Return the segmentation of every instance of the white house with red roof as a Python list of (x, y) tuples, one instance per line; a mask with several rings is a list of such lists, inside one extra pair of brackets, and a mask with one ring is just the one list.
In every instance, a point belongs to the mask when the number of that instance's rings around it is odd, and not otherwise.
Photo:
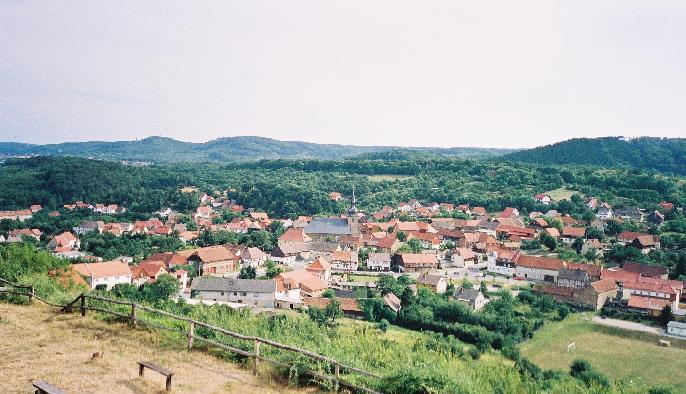
[(112, 261), (108, 262), (71, 264), (71, 268), (85, 278), (91, 289), (95, 289), (99, 285), (104, 285), (109, 290), (115, 285), (121, 283), (131, 283), (132, 279), (132, 273), (128, 264), (118, 261)]

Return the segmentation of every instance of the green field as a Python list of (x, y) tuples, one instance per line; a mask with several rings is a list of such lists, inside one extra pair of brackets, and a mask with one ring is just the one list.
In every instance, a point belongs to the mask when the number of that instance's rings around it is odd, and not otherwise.
[[(592, 313), (573, 314), (562, 322), (551, 323), (537, 332), (532, 339), (521, 345), (522, 354), (544, 369), (553, 369), (567, 371), (574, 358), (582, 358), (588, 360), (593, 366), (613, 380), (635, 385), (671, 384), (679, 392), (686, 392), (686, 343), (669, 338), (673, 346), (669, 348), (657, 346), (658, 337), (647, 334), (638, 333), (600, 326), (591, 322)], [(567, 347), (570, 342), (576, 342), (575, 349), (568, 352)]]
[(379, 182), (384, 181), (388, 181), (405, 180), (413, 178), (412, 176), (400, 175), (370, 175), (366, 177), (371, 181)]
[(348, 277), (348, 281), (353, 282), (377, 282), (378, 280), (378, 276), (364, 275), (349, 275)]
[(551, 190), (544, 193), (550, 196), (552, 200), (557, 201), (565, 200), (569, 200), (573, 194), (578, 194), (584, 197), (579, 191), (569, 190), (564, 187), (561, 187), (556, 189)]

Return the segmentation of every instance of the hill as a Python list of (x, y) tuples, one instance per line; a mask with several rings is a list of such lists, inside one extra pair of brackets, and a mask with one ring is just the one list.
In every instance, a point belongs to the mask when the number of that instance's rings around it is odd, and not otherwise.
[[(368, 153), (387, 152), (398, 147), (322, 144), (294, 141), (282, 141), (263, 137), (245, 136), (236, 136), (217, 139), (202, 143), (185, 142), (163, 137), (151, 137), (134, 141), (103, 142), (97, 141), (39, 145), (10, 142), (0, 142), (0, 157), (11, 157), (37, 155), (72, 156), (112, 160), (154, 162), (238, 162), (265, 159), (291, 159), (295, 158), (338, 159)], [(490, 157), (512, 152), (514, 149), (472, 148), (423, 148), (403, 148), (404, 151), (455, 157)]]
[(621, 137), (604, 137), (602, 138), (578, 138), (540, 147), (515, 152), (502, 156), (502, 160), (521, 162), (545, 164), (559, 164), (566, 165), (571, 164), (624, 167), (665, 172), (686, 175), (686, 138), (665, 138), (643, 137), (632, 139), (628, 139)]

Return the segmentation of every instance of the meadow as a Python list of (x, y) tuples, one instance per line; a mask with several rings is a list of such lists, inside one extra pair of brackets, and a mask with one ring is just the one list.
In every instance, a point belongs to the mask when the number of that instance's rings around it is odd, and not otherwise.
[[(598, 370), (616, 382), (618, 387), (622, 384), (643, 385), (668, 384), (673, 385), (677, 392), (686, 392), (686, 342), (670, 339), (672, 347), (658, 347), (658, 337), (653, 335), (633, 332), (598, 325), (591, 322), (592, 313), (571, 314), (565, 321), (550, 323), (535, 333), (534, 338), (523, 343), (520, 347), (522, 354), (543, 368), (567, 371), (571, 362), (578, 358), (586, 359)], [(574, 348), (568, 351), (568, 344), (575, 342)]]

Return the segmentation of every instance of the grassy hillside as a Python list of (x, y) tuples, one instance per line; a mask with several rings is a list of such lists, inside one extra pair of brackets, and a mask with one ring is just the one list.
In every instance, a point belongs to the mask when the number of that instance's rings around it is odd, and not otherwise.
[(619, 137), (590, 138), (578, 138), (536, 148), (514, 152), (506, 155), (501, 158), (508, 161), (549, 164), (575, 164), (605, 166), (619, 166), (681, 174), (686, 174), (686, 138), (660, 138), (644, 137), (632, 139), (627, 139)]
[[(37, 145), (6, 142), (0, 142), (0, 156), (53, 155), (86, 157), (113, 160), (127, 160), (161, 162), (232, 162), (251, 161), (263, 159), (298, 158), (337, 159), (363, 154), (378, 153), (384, 155), (394, 147), (320, 144), (296, 141), (282, 141), (268, 138), (247, 136), (221, 138), (203, 143), (190, 143), (162, 137), (151, 137), (138, 141), (96, 142), (71, 142), (59, 144)], [(402, 149), (400, 154), (466, 157), (486, 157), (509, 153), (512, 149), (468, 148), (413, 148)]]

